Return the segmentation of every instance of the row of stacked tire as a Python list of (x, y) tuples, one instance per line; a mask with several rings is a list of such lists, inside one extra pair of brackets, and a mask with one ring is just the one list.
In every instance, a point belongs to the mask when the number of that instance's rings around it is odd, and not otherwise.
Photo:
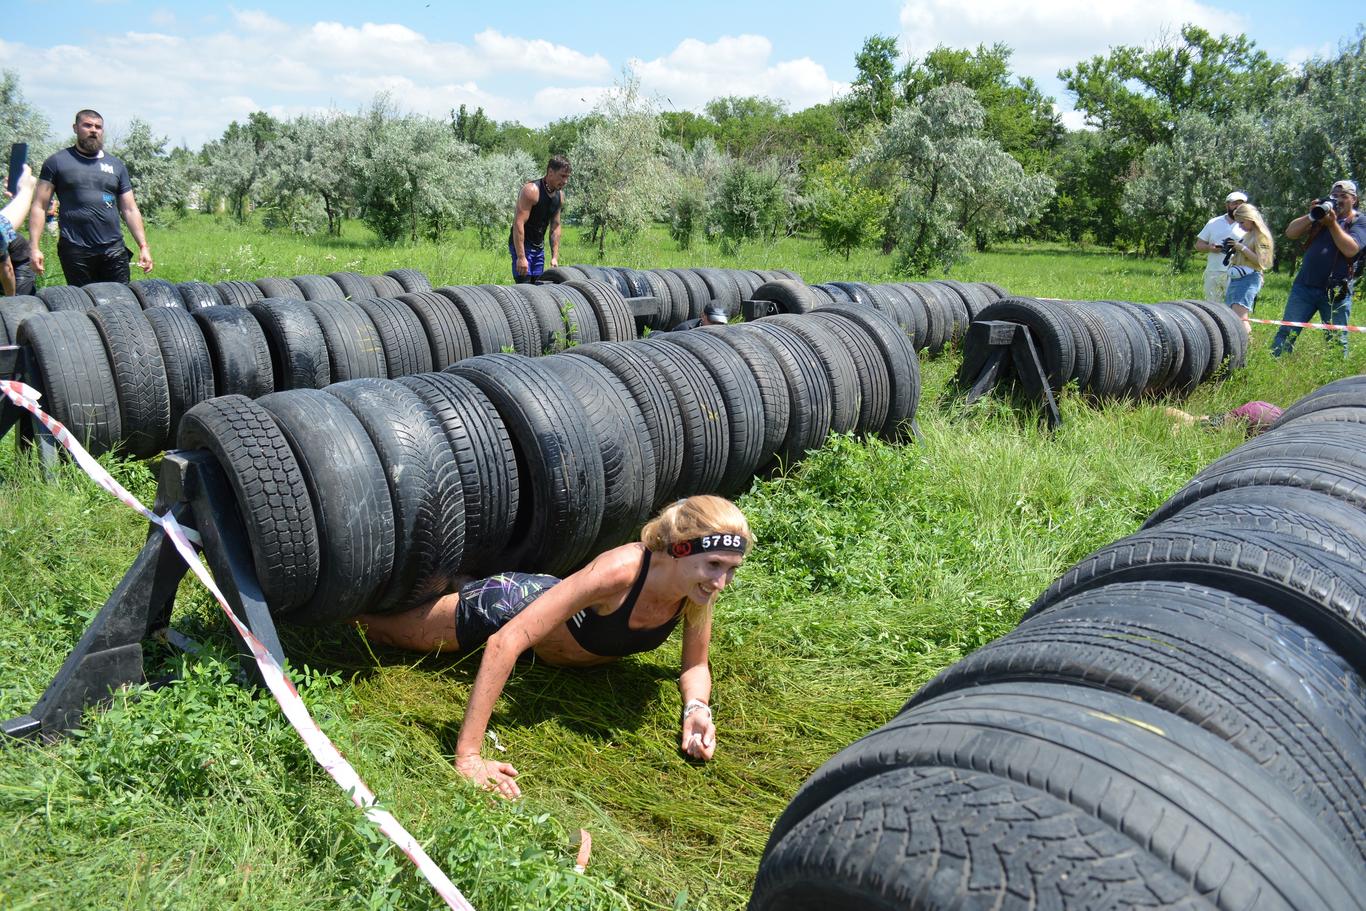
[(599, 281), (614, 287), (626, 298), (655, 297), (662, 303), (657, 312), (641, 320), (641, 327), (656, 331), (670, 331), (682, 322), (700, 317), (704, 308), (712, 303), (720, 305), (732, 320), (741, 314), (741, 300), (751, 299), (755, 288), (771, 280), (800, 280), (799, 274), (786, 270), (752, 270), (709, 268), (686, 268), (639, 270), (629, 268), (581, 264), (572, 266), (554, 267), (543, 272), (542, 281), (555, 283)]
[[(1246, 363), (1248, 336), (1241, 320), (1228, 307), (1190, 300), (1144, 305), (1118, 301), (1062, 301), (1012, 297), (997, 301), (977, 313), (974, 320), (1015, 322), (1026, 326), (1039, 353), (1050, 386), (1055, 392), (1074, 380), (1082, 392), (1100, 399), (1166, 394), (1186, 396), (1200, 384), (1225, 370), (1240, 368)], [(963, 366), (958, 379), (961, 385), (971, 385), (987, 353), (985, 336), (970, 335), (965, 343)]]
[(900, 329), (874, 310), (839, 304), (807, 316), (786, 316), (624, 342), (593, 342), (541, 358), (485, 353), (434, 372), (394, 379), (358, 378), (317, 390), (295, 389), (252, 398), (229, 394), (191, 407), (178, 427), (180, 449), (208, 449), (231, 481), (263, 591), (274, 614), (288, 622), (322, 624), (369, 612), (402, 610), (450, 590), (455, 575), (515, 570), (563, 574), (601, 549), (627, 541), (659, 505), (695, 493), (737, 494), (770, 465), (799, 458), (835, 430), (897, 438), (907, 430), (920, 396), (917, 355)]
[(750, 909), (957, 908), (1098, 908), (1341, 909), (1366, 907), (1366, 532), (1366, 375), (1323, 386), (1288, 409), (1272, 429), (1213, 463), (1165, 502), (1139, 531), (1082, 560), (1047, 588), (1016, 630), (947, 669), (913, 697), (895, 719), (835, 756), (809, 779), (774, 826), (757, 878)]
[[(156, 455), (173, 440), (182, 415), (196, 404), (218, 395), (262, 396), (277, 390), (324, 387), (333, 382), (366, 377), (392, 378), (428, 372), (476, 355), (508, 351), (534, 357), (580, 343), (634, 339), (635, 323), (631, 307), (613, 287), (591, 281), (539, 287), (458, 286), (433, 289), (417, 270), (398, 270), (383, 276), (351, 278), (346, 274), (201, 285), (232, 303), (214, 303), (166, 282), (59, 289), (57, 312), (42, 311), (17, 320), (16, 341), (27, 346), (46, 407), (97, 455), (117, 447), (136, 458)], [(0, 312), (16, 312), (31, 305), (11, 297), (0, 302)]]
[(753, 299), (770, 302), (783, 312), (802, 313), (838, 302), (858, 304), (880, 310), (896, 322), (912, 339), (916, 349), (936, 354), (965, 336), (969, 325), (979, 312), (994, 302), (1007, 296), (1007, 292), (995, 284), (984, 282), (967, 283), (948, 280), (870, 285), (856, 282), (833, 282), (809, 286), (798, 282), (777, 280), (754, 289)]
[(965, 335), (969, 324), (983, 308), (1008, 295), (1000, 286), (985, 282), (964, 283), (950, 280), (869, 285), (857, 282), (835, 282), (805, 285), (797, 274), (783, 270), (747, 270), (714, 268), (635, 270), (625, 268), (580, 265), (546, 270), (546, 281), (569, 281), (592, 279), (615, 284), (625, 296), (657, 296), (665, 303), (660, 312), (672, 314), (664, 320), (662, 328), (671, 328), (686, 319), (696, 319), (709, 301), (720, 303), (732, 319), (740, 313), (742, 300), (771, 302), (779, 313), (801, 314), (836, 303), (853, 304), (880, 310), (900, 326), (910, 336), (917, 351), (927, 350), (934, 355)]

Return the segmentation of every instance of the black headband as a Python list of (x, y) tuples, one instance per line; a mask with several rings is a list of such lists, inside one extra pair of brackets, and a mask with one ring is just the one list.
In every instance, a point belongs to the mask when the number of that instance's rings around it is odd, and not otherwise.
[(738, 553), (743, 556), (746, 552), (748, 543), (743, 535), (728, 533), (714, 533), (675, 543), (669, 546), (669, 553), (676, 558), (717, 551)]

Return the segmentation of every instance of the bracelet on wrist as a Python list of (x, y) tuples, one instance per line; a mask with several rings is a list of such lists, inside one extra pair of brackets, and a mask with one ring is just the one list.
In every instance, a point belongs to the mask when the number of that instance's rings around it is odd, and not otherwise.
[(690, 699), (685, 704), (682, 711), (682, 721), (686, 722), (687, 718), (696, 711), (706, 711), (709, 717), (713, 717), (711, 707), (706, 703), (698, 699)]

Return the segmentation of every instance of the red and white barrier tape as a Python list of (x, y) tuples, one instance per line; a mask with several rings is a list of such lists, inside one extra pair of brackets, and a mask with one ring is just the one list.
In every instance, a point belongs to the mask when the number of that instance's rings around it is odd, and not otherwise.
[(38, 405), (39, 392), (23, 383), (11, 380), (0, 380), (0, 391), (18, 406), (33, 414), (71, 454), (76, 463), (100, 486), (162, 528), (190, 569), (213, 595), (250, 650), (272, 695), (315, 759), (371, 821), (406, 854), (448, 906), (456, 911), (474, 911), (473, 907), (419, 844), (390, 813), (376, 806), (374, 795), (312, 718), (294, 686), (270, 653), (235, 614), (193, 548), (200, 541), (197, 533), (180, 525), (170, 513), (158, 517), (112, 477), (75, 439), (63, 424), (44, 412)]
[(1254, 323), (1283, 326), (1354, 332), (1366, 332), (1366, 326), (1340, 325), (1330, 324), (1261, 319), (1248, 317), (1246, 321)]

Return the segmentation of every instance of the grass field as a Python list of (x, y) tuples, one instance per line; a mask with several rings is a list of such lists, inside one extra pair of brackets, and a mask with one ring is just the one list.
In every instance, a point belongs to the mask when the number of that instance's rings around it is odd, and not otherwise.
[[(1157, 403), (1093, 405), (1068, 392), (1061, 397), (1065, 425), (1053, 436), (1040, 432), (1037, 415), (992, 397), (967, 409), (948, 390), (957, 360), (948, 352), (925, 362), (920, 444), (899, 446), (837, 438), (785, 475), (756, 484), (741, 500), (761, 543), (718, 605), (713, 657), (719, 750), (712, 764), (692, 766), (676, 751), (678, 643), (595, 671), (519, 668), (494, 714), (492, 729), (522, 775), (523, 801), (503, 804), (466, 786), (448, 763), (477, 660), (424, 657), (372, 649), (351, 630), (285, 631), (286, 648), (310, 705), (328, 734), (480, 910), (552, 908), (737, 908), (743, 906), (771, 822), (811, 771), (837, 750), (886, 720), (933, 673), (1007, 630), (1054, 576), (1090, 551), (1133, 530), (1176, 486), (1241, 440), (1234, 430), (1173, 429)], [(303, 749), (271, 701), (231, 684), (224, 621), (192, 583), (183, 584), (174, 624), (210, 647), (202, 657), (157, 656), (154, 671), (179, 669), (179, 683), (121, 695), (111, 709), (91, 714), (80, 735), (45, 747), (0, 744), (0, 908), (228, 909), (438, 908), (405, 859), (367, 826)], [(135, 555), (145, 524), (69, 467), (46, 485), (7, 442), (0, 459), (0, 717), (26, 712)], [(197, 217), (151, 234), (158, 276), (205, 280), (417, 266), (438, 283), (504, 282), (507, 255), (475, 249), (471, 237), (435, 246), (378, 248), (356, 224), (340, 239), (301, 240)], [(953, 278), (993, 281), (1020, 295), (1153, 301), (1198, 295), (1201, 276), (1102, 251), (1009, 247), (973, 258)], [(1285, 404), (1325, 381), (1366, 370), (1362, 341), (1347, 360), (1321, 338), (1304, 338), (1295, 355), (1276, 363), (1266, 353), (1270, 327), (1257, 327), (1248, 369), (1203, 388), (1183, 408), (1212, 413), (1258, 397)], [(809, 280), (889, 280), (890, 261), (871, 252), (843, 262), (801, 237), (723, 257), (708, 247), (684, 254), (654, 232), (629, 249), (608, 249), (609, 263), (642, 267), (709, 264), (797, 269)], [(156, 483), (149, 466), (104, 460), (120, 479), (150, 504)], [(596, 849), (587, 876), (575, 875), (570, 837), (581, 826), (592, 832)], [(1273, 275), (1259, 307), (1278, 317), (1289, 279)], [(563, 261), (593, 261), (570, 228)]]

